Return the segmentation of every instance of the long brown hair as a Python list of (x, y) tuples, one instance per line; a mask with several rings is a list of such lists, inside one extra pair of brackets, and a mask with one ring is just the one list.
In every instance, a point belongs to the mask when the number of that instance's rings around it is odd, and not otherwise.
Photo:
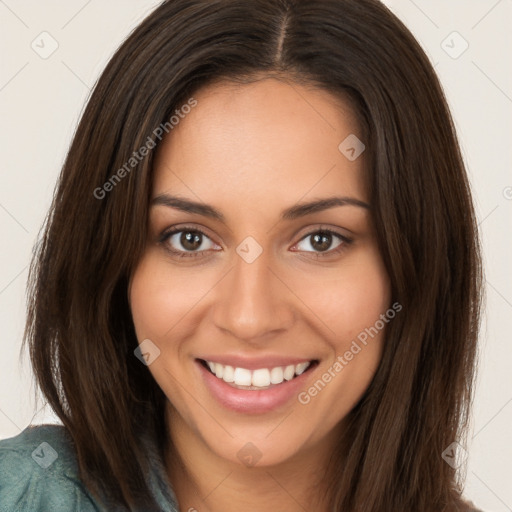
[(359, 118), (366, 146), (368, 183), (380, 249), (391, 281), (393, 297), (404, 309), (388, 327), (382, 361), (369, 388), (348, 417), (347, 428), (329, 467), (332, 511), (374, 512), (463, 510), (458, 474), (440, 455), (454, 441), (465, 444), (474, 383), (481, 298), (481, 263), (477, 229), (468, 182), (445, 96), (430, 63), (409, 30), (377, 0), (171, 0), (163, 3), (135, 29), (114, 55), (95, 86), (71, 144), (30, 270), (28, 314), (24, 342), (29, 346), (32, 364), (40, 389), (74, 439), (81, 475), (93, 493), (102, 486), (128, 508), (151, 496), (143, 478), (149, 462), (139, 444), (140, 434), (146, 430), (163, 450), (166, 442), (163, 392), (133, 353), (137, 343), (127, 296), (128, 281), (145, 248), (154, 148), (143, 157), (130, 160), (143, 146), (158, 147), (157, 130), (201, 88), (220, 78), (245, 83), (267, 75), (316, 86), (349, 100)]

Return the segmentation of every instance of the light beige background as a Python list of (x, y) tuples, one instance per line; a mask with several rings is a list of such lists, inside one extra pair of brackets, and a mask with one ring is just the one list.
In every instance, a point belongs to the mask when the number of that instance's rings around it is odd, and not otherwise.
[[(36, 411), (32, 399), (31, 373), (26, 357), (18, 364), (25, 312), (24, 293), (31, 250), (51, 199), (52, 192), (69, 143), (90, 90), (112, 53), (128, 34), (159, 2), (152, 0), (74, 0), (70, 1), (0, 0), (0, 107), (1, 111), (0, 156), (0, 329), (0, 439), (16, 435), (31, 422), (39, 423), (56, 421), (46, 409)], [(511, 74), (512, 20), (512, 0), (389, 0), (385, 3), (406, 23), (425, 49), (440, 76), (453, 112), (473, 187), (484, 245), (487, 280), (487, 309), (481, 337), (481, 364), (474, 409), (474, 424), (468, 447), (469, 459), (465, 494), (486, 511), (499, 512), (512, 511), (512, 445), (511, 438), (512, 416), (512, 345), (510, 337), (512, 312), (511, 238), (512, 210), (512, 78)], [(57, 46), (53, 54), (44, 56), (53, 46)]]

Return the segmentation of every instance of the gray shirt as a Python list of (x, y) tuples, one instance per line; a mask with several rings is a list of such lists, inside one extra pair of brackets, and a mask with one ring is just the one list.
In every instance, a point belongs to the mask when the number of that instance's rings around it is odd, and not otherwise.
[[(83, 484), (79, 477), (76, 453), (73, 447), (70, 435), (62, 425), (39, 425), (28, 427), (15, 437), (0, 441), (0, 512), (123, 512), (127, 509), (111, 502), (98, 502)], [(155, 511), (141, 506), (141, 512), (179, 512), (176, 498), (169, 484), (161, 456), (150, 441), (142, 439), (151, 461), (151, 469), (146, 478), (159, 508)]]

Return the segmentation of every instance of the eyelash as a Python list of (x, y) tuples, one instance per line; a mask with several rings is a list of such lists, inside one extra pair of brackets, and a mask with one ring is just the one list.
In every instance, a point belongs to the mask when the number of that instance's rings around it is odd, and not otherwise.
[[(164, 245), (165, 250), (179, 258), (199, 257), (206, 251), (177, 251), (170, 248), (166, 243), (174, 234), (178, 233), (187, 232), (198, 233), (209, 239), (211, 238), (203, 231), (196, 227), (182, 226), (178, 228), (172, 228), (163, 232), (160, 237), (159, 242)], [(353, 243), (353, 240), (337, 232), (330, 229), (319, 228), (306, 234), (300, 239), (298, 243), (316, 234), (325, 234), (332, 235), (339, 238), (342, 242), (336, 248), (322, 252), (304, 251), (313, 254), (316, 259), (339, 254), (345, 250), (349, 245)]]

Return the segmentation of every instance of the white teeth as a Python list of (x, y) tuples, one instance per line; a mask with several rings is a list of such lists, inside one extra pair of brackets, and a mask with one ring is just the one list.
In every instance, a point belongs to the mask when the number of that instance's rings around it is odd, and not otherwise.
[(283, 368), (281, 367), (274, 367), (270, 372), (270, 382), (273, 384), (278, 384), (282, 383), (284, 379)]
[(223, 378), (224, 366), (218, 363), (215, 363), (215, 368), (214, 372), (218, 378)]
[(228, 365), (224, 367), (223, 380), (228, 383), (234, 382), (234, 368), (231, 366)]
[(305, 362), (301, 363), (297, 364), (295, 370), (296, 375), (301, 375), (306, 369), (309, 365), (309, 362)]
[(296, 365), (289, 365), (284, 367), (264, 368), (258, 369), (253, 371), (243, 368), (224, 365), (210, 361), (205, 361), (213, 374), (228, 383), (233, 383), (238, 386), (244, 386), (256, 388), (266, 388), (272, 384), (274, 385), (281, 384), (284, 380), (289, 381), (305, 372), (308, 367), (310, 366), (311, 362), (303, 362)]
[(234, 383), (241, 386), (250, 386), (252, 381), (252, 378), (251, 371), (247, 369), (237, 367), (234, 371)]
[(294, 377), (295, 373), (295, 366), (293, 365), (288, 365), (284, 370), (284, 379), (288, 381), (292, 379)]
[(258, 369), (252, 372), (252, 385), (258, 387), (265, 387), (269, 386), (271, 382), (270, 379), (270, 374), (269, 370), (265, 368), (266, 369)]

